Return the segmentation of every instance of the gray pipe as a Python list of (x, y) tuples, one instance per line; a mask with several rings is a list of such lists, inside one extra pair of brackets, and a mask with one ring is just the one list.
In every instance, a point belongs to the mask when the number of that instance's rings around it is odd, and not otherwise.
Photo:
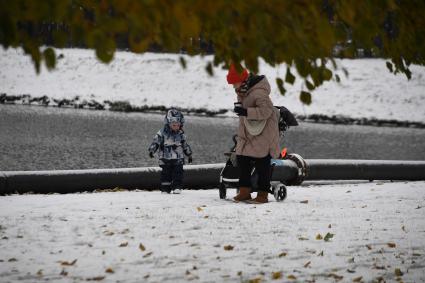
[(312, 159), (306, 160), (307, 164), (307, 175), (305, 180), (425, 180), (425, 161), (409, 161), (387, 160), (337, 160)]
[[(158, 189), (160, 184), (160, 174), (161, 168), (157, 167), (147, 167), (143, 168), (104, 169), (82, 170), (35, 171), (8, 171), (0, 172), (0, 194), (35, 192), (33, 193), (46, 193), (51, 192), (64, 193), (68, 193), (80, 191), (92, 191), (98, 189), (111, 189), (117, 187), (133, 189)], [(185, 166), (185, 187), (192, 189), (202, 187), (208, 188), (218, 185), (220, 173), (225, 164), (210, 164), (206, 165), (191, 165)]]
[[(90, 191), (98, 189), (111, 189), (117, 187), (132, 189), (158, 189), (160, 184), (160, 167), (146, 167), (144, 168), (104, 169), (82, 170), (36, 171), (6, 171), (0, 172), (0, 194), (35, 192), (33, 193), (47, 193), (51, 192), (64, 193), (69, 193), (81, 191)], [(306, 160), (307, 168), (307, 175), (301, 179), (310, 180), (417, 180), (425, 180), (425, 161), (384, 161), (362, 160), (312, 160)], [(190, 189), (213, 188), (218, 186), (220, 173), (224, 166), (224, 162), (215, 164), (197, 165), (185, 165), (185, 173), (184, 186)], [(286, 182), (290, 182), (298, 178), (301, 171), (293, 160), (281, 160), (274, 169), (272, 180)]]

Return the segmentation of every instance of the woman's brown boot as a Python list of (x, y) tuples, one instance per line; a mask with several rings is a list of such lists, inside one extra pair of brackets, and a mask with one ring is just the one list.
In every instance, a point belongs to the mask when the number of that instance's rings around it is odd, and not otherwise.
[(251, 189), (248, 187), (241, 187), (240, 186), (238, 195), (237, 195), (232, 199), (236, 202), (251, 200)]
[(252, 204), (263, 204), (268, 202), (268, 192), (263, 191), (259, 191), (256, 198), (249, 201), (248, 202)]

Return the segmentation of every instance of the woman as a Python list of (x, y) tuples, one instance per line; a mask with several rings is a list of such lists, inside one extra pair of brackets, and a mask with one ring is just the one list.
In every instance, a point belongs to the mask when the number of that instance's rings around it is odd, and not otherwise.
[[(240, 193), (234, 197), (235, 202), (243, 201), (259, 204), (268, 202), (268, 191), (270, 187), (271, 171), (271, 166), (270, 162), (271, 158), (278, 158), (279, 151), (278, 113), (270, 98), (270, 86), (265, 76), (260, 76), (251, 74), (245, 69), (240, 73), (236, 70), (235, 66), (231, 63), (227, 76), (227, 80), (228, 84), (232, 84), (237, 96), (238, 101), (235, 105), (234, 110), (239, 117), (239, 123), (236, 148), (237, 162), (240, 174), (239, 179)], [(258, 174), (258, 193), (255, 199), (251, 199), (251, 173), (254, 166)]]

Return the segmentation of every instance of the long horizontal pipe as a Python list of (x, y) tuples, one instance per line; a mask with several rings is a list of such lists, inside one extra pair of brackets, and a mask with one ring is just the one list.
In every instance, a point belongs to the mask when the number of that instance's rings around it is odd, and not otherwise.
[(388, 160), (360, 160), (314, 159), (306, 160), (308, 166), (306, 180), (425, 180), (425, 161), (410, 161)]
[[(33, 193), (47, 193), (51, 192), (68, 193), (82, 191), (92, 191), (98, 189), (111, 189), (117, 187), (132, 189), (158, 189), (160, 184), (160, 167), (146, 167), (144, 168), (102, 169), (78, 170), (36, 171), (0, 171), (0, 194), (35, 192)], [(307, 159), (307, 174), (303, 180), (425, 180), (425, 161), (340, 160)], [(209, 188), (218, 187), (220, 173), (224, 166), (224, 162), (215, 164), (191, 165), (185, 165), (184, 187), (190, 189)], [(275, 166), (272, 180), (285, 182), (293, 180), (298, 177), (300, 171), (295, 162), (288, 160), (282, 160)]]

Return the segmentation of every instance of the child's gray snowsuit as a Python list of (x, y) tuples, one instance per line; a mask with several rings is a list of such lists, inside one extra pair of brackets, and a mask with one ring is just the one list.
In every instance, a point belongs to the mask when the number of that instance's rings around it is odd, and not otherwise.
[(185, 155), (191, 158), (192, 151), (189, 145), (186, 141), (186, 137), (183, 130), (181, 129), (175, 132), (169, 126), (171, 122), (179, 122), (183, 126), (184, 122), (184, 118), (181, 112), (175, 109), (171, 109), (166, 114), (164, 127), (157, 132), (152, 143), (148, 150), (152, 154), (158, 151), (159, 165), (162, 169), (161, 176), (161, 191), (169, 192), (173, 190), (182, 188), (183, 178), (183, 167)]

